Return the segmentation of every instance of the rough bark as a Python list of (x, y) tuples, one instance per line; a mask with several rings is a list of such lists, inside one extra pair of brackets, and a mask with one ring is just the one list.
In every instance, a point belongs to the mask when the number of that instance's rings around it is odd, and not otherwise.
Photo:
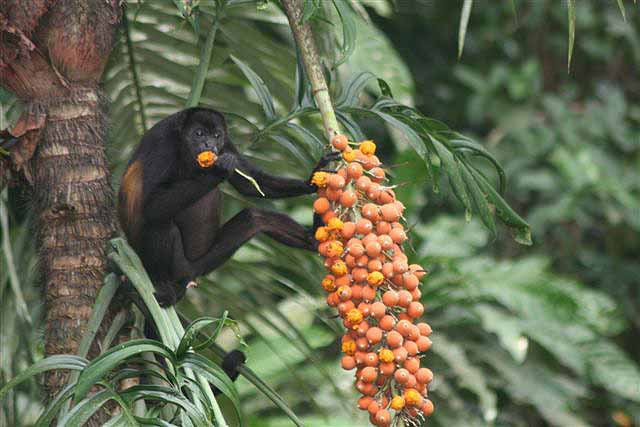
[[(40, 263), (46, 306), (45, 347), (47, 355), (76, 352), (106, 271), (108, 241), (116, 231), (113, 196), (104, 148), (107, 128), (105, 106), (98, 84), (114, 40), (115, 32), (121, 16), (119, 0), (3, 0), (0, 4), (0, 84), (17, 95), (25, 104), (25, 112), (11, 134), (20, 138), (21, 146), (34, 149), (22, 150), (23, 172), (30, 181), (36, 218)], [(45, 377), (45, 388), (50, 398), (65, 384), (67, 372), (56, 372)], [(100, 420), (94, 419), (90, 424), (101, 425)], [(90, 355), (98, 351), (95, 342)]]

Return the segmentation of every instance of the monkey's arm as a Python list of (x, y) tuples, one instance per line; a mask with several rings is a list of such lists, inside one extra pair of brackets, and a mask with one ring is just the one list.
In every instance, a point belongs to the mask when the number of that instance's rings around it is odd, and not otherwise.
[[(316, 187), (305, 180), (280, 177), (267, 173), (251, 163), (241, 154), (234, 150), (234, 154), (236, 161), (236, 168), (246, 175), (252, 177), (258, 184), (263, 193), (265, 198), (281, 198), (292, 197), (306, 194), (310, 194), (316, 191)], [(242, 194), (249, 196), (258, 197), (262, 196), (258, 190), (250, 181), (235, 170), (230, 172), (229, 177), (229, 182)], [(331, 161), (335, 159), (335, 155), (332, 153), (323, 157), (315, 168), (314, 171), (325, 166)]]
[[(265, 198), (279, 198), (292, 197), (312, 193), (315, 189), (307, 182), (302, 180), (275, 176), (264, 171), (254, 165), (241, 155), (238, 155), (237, 169), (246, 175), (254, 179), (258, 184), (263, 193)], [(261, 197), (262, 195), (254, 185), (245, 177), (241, 175), (238, 171), (234, 170), (229, 176), (229, 181), (241, 194), (254, 197)]]
[(211, 191), (221, 182), (225, 179), (223, 176), (208, 175), (200, 179), (191, 179), (179, 181), (173, 183), (161, 185), (147, 197), (147, 201), (144, 205), (144, 219), (149, 222), (165, 222), (174, 218), (186, 208), (197, 201), (206, 194)]

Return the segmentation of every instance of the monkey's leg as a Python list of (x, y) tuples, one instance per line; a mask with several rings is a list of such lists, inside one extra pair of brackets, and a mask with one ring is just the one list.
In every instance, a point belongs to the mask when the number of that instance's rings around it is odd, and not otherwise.
[(180, 231), (184, 253), (184, 257), (188, 260), (194, 260), (206, 254), (215, 238), (220, 230), (222, 203), (222, 195), (219, 189), (217, 188), (208, 193), (192, 205), (187, 208), (175, 218), (175, 222)]
[(206, 254), (195, 260), (189, 262), (189, 275), (193, 277), (205, 274), (220, 266), (226, 261), (245, 243), (257, 234), (262, 232), (279, 242), (292, 247), (309, 250), (315, 250), (317, 244), (307, 229), (286, 215), (280, 213), (251, 208), (243, 210), (231, 219), (220, 229)]

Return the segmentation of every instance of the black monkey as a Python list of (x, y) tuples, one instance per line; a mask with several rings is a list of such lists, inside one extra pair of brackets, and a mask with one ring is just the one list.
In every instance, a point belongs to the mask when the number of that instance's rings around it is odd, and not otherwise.
[[(159, 122), (146, 133), (134, 153), (123, 176), (119, 197), (119, 218), (127, 239), (140, 257), (155, 286), (157, 299), (163, 305), (173, 305), (184, 296), (187, 285), (197, 277), (214, 270), (230, 258), (238, 248), (261, 231), (279, 242), (297, 248), (312, 250), (316, 248), (312, 229), (305, 228), (285, 214), (247, 207), (221, 226), (222, 193), (217, 186), (226, 180), (242, 194), (250, 196), (261, 196), (255, 186), (236, 170), (240, 171), (256, 180), (266, 198), (281, 198), (313, 193), (317, 188), (308, 181), (278, 177), (260, 170), (239, 153), (230, 140), (224, 118), (219, 112), (204, 108), (190, 108), (172, 115)], [(206, 169), (198, 164), (198, 155), (205, 151), (211, 151), (218, 157), (213, 166)], [(315, 170), (324, 167), (335, 158), (335, 153), (322, 157)], [(319, 226), (319, 219), (314, 217), (314, 226)]]

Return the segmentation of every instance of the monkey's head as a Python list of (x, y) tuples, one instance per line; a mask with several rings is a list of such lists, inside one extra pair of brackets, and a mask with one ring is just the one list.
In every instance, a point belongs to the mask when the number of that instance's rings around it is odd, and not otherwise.
[(194, 108), (183, 111), (184, 115), (180, 129), (181, 149), (185, 160), (203, 169), (207, 169), (215, 163), (215, 159), (220, 155), (223, 149), (226, 138), (226, 124), (223, 115), (211, 109), (199, 108)]

